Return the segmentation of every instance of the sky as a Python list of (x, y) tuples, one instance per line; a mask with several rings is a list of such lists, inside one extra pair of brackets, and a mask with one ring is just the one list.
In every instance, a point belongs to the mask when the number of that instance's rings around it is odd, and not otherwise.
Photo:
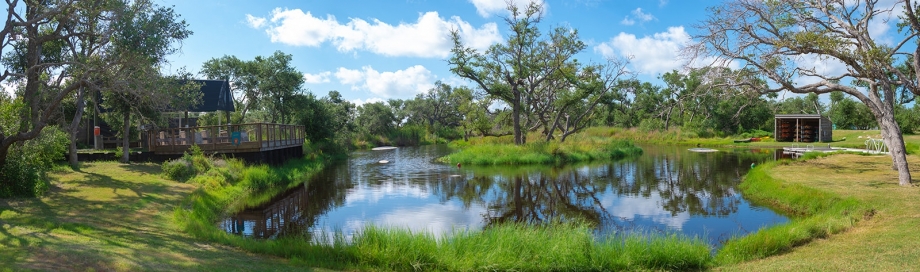
[[(292, 65), (305, 76), (303, 89), (321, 97), (336, 89), (346, 99), (359, 104), (390, 99), (409, 99), (432, 88), (437, 80), (455, 86), (473, 84), (450, 73), (447, 61), (452, 44), (448, 33), (456, 28), (467, 46), (483, 50), (491, 44), (502, 42), (508, 35), (506, 0), (384, 0), (303, 1), (289, 0), (267, 1), (217, 0), (153, 0), (159, 5), (173, 7), (195, 33), (182, 42), (178, 53), (169, 57), (170, 63), (163, 69), (170, 75), (182, 69), (197, 74), (205, 61), (231, 54), (242, 60), (251, 60), (258, 56), (269, 56), (278, 51), (292, 55)], [(609, 57), (632, 57), (628, 69), (634, 72), (637, 79), (663, 86), (659, 77), (666, 72), (683, 68), (684, 61), (679, 53), (681, 46), (692, 41), (693, 26), (707, 18), (707, 7), (723, 4), (723, 0), (645, 0), (633, 1), (615, 0), (516, 0), (516, 5), (524, 6), (533, 1), (544, 4), (544, 15), (540, 30), (546, 32), (556, 27), (576, 29), (588, 48), (575, 57), (582, 63), (603, 63)], [(896, 15), (903, 13), (896, 7), (891, 18), (881, 18), (873, 21), (869, 29), (876, 41), (890, 45), (899, 40), (896, 33)], [(799, 64), (833, 75), (845, 71), (846, 67), (841, 63), (811, 56), (803, 56)], [(897, 0), (881, 0), (879, 6), (893, 6)], [(797, 83), (804, 84), (814, 82), (814, 78), (798, 78)], [(2, 89), (12, 93), (12, 87), (5, 81)], [(781, 98), (793, 96), (782, 93)]]
[[(451, 74), (447, 61), (452, 44), (449, 34), (452, 29), (458, 29), (466, 45), (482, 50), (505, 39), (509, 31), (504, 19), (508, 14), (505, 0), (453, 0), (343, 1), (285, 1), (157, 0), (160, 5), (173, 7), (186, 21), (194, 34), (182, 43), (180, 52), (171, 57), (167, 70), (173, 72), (183, 68), (196, 74), (206, 60), (231, 55), (243, 60), (251, 60), (258, 56), (268, 56), (277, 51), (292, 55), (294, 67), (304, 74), (304, 88), (321, 98), (333, 90), (339, 91), (344, 98), (359, 104), (390, 99), (409, 99), (432, 88), (437, 80), (452, 85), (471, 85), (468, 81)], [(576, 57), (581, 62), (603, 63), (608, 57), (633, 57), (629, 67), (640, 80), (656, 82), (659, 75), (683, 67), (679, 52), (680, 46), (690, 41), (692, 25), (706, 18), (706, 8), (722, 1), (674, 0), (621, 1), (617, 0), (581, 0), (563, 1), (543, 0), (545, 11), (540, 28), (544, 32), (556, 27), (575, 28), (588, 47)], [(517, 5), (526, 5), (528, 0), (518, 0)]]

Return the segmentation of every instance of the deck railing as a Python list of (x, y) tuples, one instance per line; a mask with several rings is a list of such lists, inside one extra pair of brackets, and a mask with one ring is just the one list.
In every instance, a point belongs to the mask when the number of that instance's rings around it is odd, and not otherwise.
[(197, 145), (206, 153), (227, 153), (256, 152), (298, 146), (302, 146), (306, 135), (305, 126), (265, 123), (242, 124), (161, 129), (148, 131), (148, 144), (150, 151), (159, 154), (176, 154), (185, 152), (193, 145)]

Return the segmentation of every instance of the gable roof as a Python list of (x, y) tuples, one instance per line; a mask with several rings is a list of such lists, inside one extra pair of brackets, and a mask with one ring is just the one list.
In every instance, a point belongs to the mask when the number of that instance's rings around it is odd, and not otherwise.
[(193, 112), (211, 112), (219, 110), (226, 111), (235, 111), (232, 95), (230, 91), (229, 82), (225, 80), (192, 80), (196, 83), (201, 84), (200, 90), (202, 93), (202, 99), (200, 103), (190, 108), (188, 111)]

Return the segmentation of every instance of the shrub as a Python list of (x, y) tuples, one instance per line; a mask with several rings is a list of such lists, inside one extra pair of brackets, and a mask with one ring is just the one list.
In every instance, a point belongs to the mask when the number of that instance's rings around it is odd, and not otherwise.
[(195, 169), (190, 161), (184, 157), (178, 159), (166, 161), (162, 166), (163, 174), (170, 179), (183, 182), (196, 175)]
[(55, 126), (50, 126), (43, 129), (38, 137), (11, 146), (7, 158), (6, 164), (0, 167), (0, 197), (22, 196), (27, 197), (32, 197), (41, 195), (49, 189), (49, 183), (45, 173), (53, 167), (55, 160), (61, 160), (67, 149), (68, 141), (66, 134)]

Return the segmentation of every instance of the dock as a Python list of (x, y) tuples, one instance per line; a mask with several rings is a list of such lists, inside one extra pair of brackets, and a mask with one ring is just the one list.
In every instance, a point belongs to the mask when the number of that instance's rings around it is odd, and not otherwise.
[(783, 154), (790, 155), (794, 157), (801, 157), (804, 153), (813, 152), (822, 152), (826, 153), (833, 152), (855, 152), (873, 154), (889, 154), (889, 152), (881, 150), (865, 149), (851, 148), (847, 148), (824, 146), (807, 145), (803, 146), (798, 145), (794, 145), (791, 147), (783, 147)]
[(259, 162), (273, 164), (282, 163), (288, 159), (303, 156), (302, 148), (306, 134), (305, 126), (267, 123), (250, 123), (244, 124), (157, 129), (147, 131), (146, 144), (149, 152), (162, 157), (177, 157), (189, 151), (192, 146), (198, 146), (204, 154), (213, 155), (224, 155), (231, 157), (241, 158), (249, 162)]

